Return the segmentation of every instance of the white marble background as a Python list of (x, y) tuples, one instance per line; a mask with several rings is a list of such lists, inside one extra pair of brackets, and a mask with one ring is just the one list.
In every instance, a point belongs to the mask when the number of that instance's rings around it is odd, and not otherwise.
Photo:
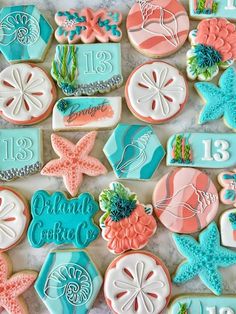
[[(197, 118), (201, 108), (201, 102), (194, 89), (192, 83), (189, 84), (190, 97), (185, 109), (176, 119), (167, 124), (155, 126), (155, 130), (164, 146), (166, 146), (167, 139), (172, 133), (187, 131), (210, 132), (229, 132), (221, 120), (203, 126), (197, 125)], [(121, 10), (124, 16), (124, 22), (130, 8), (135, 0), (43, 0), (39, 1), (35, 0), (16, 1), (12, 0), (1, 0), (0, 7), (21, 4), (35, 4), (55, 28), (54, 15), (56, 11), (89, 6), (95, 9), (102, 7)], [(182, 257), (177, 251), (171, 237), (171, 233), (158, 223), (158, 228), (156, 233), (145, 248), (163, 259), (172, 274), (175, 270), (178, 264), (182, 261)], [(25, 269), (34, 269), (39, 271), (48, 252), (56, 246), (49, 245), (39, 249), (31, 248), (26, 238), (20, 245), (8, 252), (13, 261), (14, 271)], [(93, 155), (99, 158), (109, 169), (109, 175), (95, 178), (85, 177), (82, 187), (80, 192), (90, 192), (97, 198), (100, 191), (108, 185), (115, 177), (102, 151), (103, 146), (111, 133), (110, 131), (99, 132)], [(36, 189), (45, 189), (52, 192), (57, 190), (65, 191), (63, 183), (59, 178), (42, 177), (38, 174), (24, 179), (19, 179), (6, 185), (19, 189), (29, 200)], [(144, 203), (150, 203), (153, 190), (156, 182), (166, 173), (171, 170), (163, 161), (152, 180), (144, 183), (137, 181), (125, 181), (126, 185), (138, 194), (139, 200)], [(132, 48), (128, 41), (125, 29), (125, 23), (123, 23), (122, 58), (123, 75), (126, 80), (130, 72), (137, 66), (148, 60)], [(100, 236), (88, 249), (89, 254), (96, 260), (97, 266), (103, 274), (114, 257), (106, 248), (106, 243)], [(56, 156), (50, 144), (51, 124), (51, 117), (34, 127), (43, 128), (44, 142), (44, 161), (46, 162)], [(32, 288), (24, 296), (29, 307), (29, 314), (47, 314), (47, 310)], [(198, 278), (180, 287), (173, 286), (173, 296), (182, 293), (210, 293)], [(224, 279), (224, 293), (234, 293), (236, 289), (236, 265), (222, 271)], [(187, 41), (178, 53), (164, 59), (185, 72), (185, 55), (190, 46)], [(106, 314), (110, 313), (106, 304), (102, 289), (90, 314)], [(55, 50), (56, 43), (54, 39), (44, 62), (40, 65), (49, 71)], [(141, 123), (129, 111), (123, 101), (122, 122)], [(75, 142), (83, 136), (83, 132), (60, 133)], [(110, 95), (124, 96), (124, 87), (112, 92)], [(14, 126), (0, 119), (0, 128), (10, 128)], [(0, 70), (4, 69), (8, 64), (0, 54)], [(208, 172), (216, 184), (216, 176), (220, 171), (209, 170)], [(183, 0), (184, 5), (188, 10), (188, 0)], [(196, 26), (197, 22), (191, 22), (191, 30)], [(220, 206), (219, 215), (226, 207)], [(59, 98), (63, 95), (59, 93)]]

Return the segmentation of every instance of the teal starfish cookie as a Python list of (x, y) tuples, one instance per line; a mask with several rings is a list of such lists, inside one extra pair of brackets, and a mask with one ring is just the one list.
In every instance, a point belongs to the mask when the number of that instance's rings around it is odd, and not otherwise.
[(198, 275), (202, 281), (214, 294), (218, 295), (222, 294), (223, 287), (223, 280), (218, 268), (226, 268), (236, 263), (236, 252), (221, 246), (219, 232), (216, 223), (212, 222), (204, 231), (202, 231), (199, 237), (199, 242), (189, 235), (185, 235), (173, 234), (173, 238), (179, 251), (187, 260), (180, 264), (172, 280), (176, 284), (182, 284), (192, 279)]
[(232, 129), (236, 129), (236, 72), (233, 67), (229, 67), (221, 76), (219, 82), (219, 87), (212, 83), (204, 82), (199, 82), (194, 84), (199, 94), (206, 102), (205, 106), (200, 114), (199, 121), (200, 124), (203, 124), (209, 121), (216, 120), (223, 117), (227, 126)]

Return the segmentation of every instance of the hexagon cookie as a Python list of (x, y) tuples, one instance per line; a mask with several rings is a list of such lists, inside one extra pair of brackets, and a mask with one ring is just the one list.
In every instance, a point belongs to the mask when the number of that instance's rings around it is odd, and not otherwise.
[(19, 5), (17, 6), (3, 7), (0, 12), (0, 23), (1, 27), (0, 34), (0, 50), (6, 59), (10, 62), (33, 61), (43, 61), (45, 55), (51, 40), (53, 29), (37, 8), (33, 5)]
[(78, 314), (84, 314), (88, 313), (92, 306), (102, 285), (103, 280), (100, 274), (86, 252), (74, 250), (59, 250), (50, 252), (41, 270), (38, 278), (35, 284), (35, 288), (39, 296), (45, 304), (51, 314), (67, 314), (71, 313)]
[(113, 169), (117, 177), (121, 179), (127, 179), (146, 180), (151, 178), (161, 161), (165, 155), (165, 151), (153, 129), (152, 126), (123, 124), (119, 124), (105, 145), (103, 150)]

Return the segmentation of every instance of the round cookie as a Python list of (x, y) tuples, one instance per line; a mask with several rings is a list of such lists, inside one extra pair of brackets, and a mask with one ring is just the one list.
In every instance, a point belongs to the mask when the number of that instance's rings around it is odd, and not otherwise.
[(216, 188), (208, 175), (196, 169), (190, 168), (178, 168), (163, 176), (157, 184), (153, 193), (153, 204), (156, 215), (164, 226), (173, 232), (189, 234), (190, 233), (194, 233), (199, 231), (208, 225), (214, 218), (217, 213), (219, 204), (218, 195)]
[(130, 75), (126, 84), (125, 93), (126, 101), (131, 112), (140, 120), (150, 123), (163, 123), (168, 121), (173, 118), (182, 111), (188, 99), (188, 85), (185, 79), (178, 69), (168, 63), (160, 61), (156, 61), (152, 62), (148, 62), (136, 68)]
[(136, 50), (149, 57), (156, 58), (164, 57), (172, 54), (179, 50), (186, 40), (189, 32), (189, 19), (186, 10), (180, 2), (176, 0), (138, 0), (132, 7), (128, 15), (126, 24), (129, 40)]

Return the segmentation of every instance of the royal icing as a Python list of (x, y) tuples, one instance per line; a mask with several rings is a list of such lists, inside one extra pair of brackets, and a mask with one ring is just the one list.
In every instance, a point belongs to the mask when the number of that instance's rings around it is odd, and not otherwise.
[(236, 247), (236, 209), (234, 208), (229, 210), (224, 211), (220, 218), (220, 223), (221, 241), (222, 245), (230, 247)]
[(63, 314), (67, 313), (82, 314), (87, 314), (91, 308), (97, 296), (102, 285), (103, 279), (93, 262), (85, 251), (71, 250), (59, 250), (50, 252), (43, 265), (35, 285), (36, 291), (48, 309), (53, 314)]
[(180, 133), (171, 136), (168, 141), (167, 146), (167, 166), (176, 166), (208, 168), (226, 168), (234, 166), (236, 162), (234, 153), (236, 149), (236, 133)]
[(159, 165), (165, 154), (164, 149), (151, 126), (123, 124), (119, 124), (113, 132), (113, 133), (105, 145), (103, 150), (111, 165), (117, 177), (124, 179), (139, 179), (141, 180), (150, 179)]
[(186, 235), (173, 234), (173, 238), (178, 250), (186, 259), (186, 261), (180, 264), (175, 274), (172, 279), (172, 282), (176, 284), (182, 284), (198, 276), (206, 286), (209, 289), (216, 295), (221, 295), (223, 291), (223, 279), (219, 272), (219, 268), (226, 268), (232, 265), (236, 264), (236, 252), (225, 248), (220, 243), (220, 236), (219, 231), (215, 222), (212, 222), (207, 228), (200, 233), (198, 242), (193, 237)]
[(92, 43), (96, 41), (103, 42), (119, 42), (122, 37), (122, 32), (119, 26), (120, 26), (122, 20), (122, 16), (120, 12), (116, 11), (110, 11), (106, 9), (101, 9), (94, 11), (90, 8), (84, 8), (81, 10), (70, 9), (69, 11), (60, 11), (56, 13), (55, 18), (55, 22), (57, 23), (58, 27), (55, 32), (55, 36), (56, 40), (60, 43), (64, 43), (75, 44), (80, 42), (87, 43)]
[(236, 169), (232, 171), (225, 171), (223, 172), (218, 175), (218, 180), (222, 188), (220, 192), (220, 199), (222, 203), (228, 205), (234, 205), (232, 206), (236, 207)]
[(24, 300), (21, 295), (27, 290), (28, 290), (33, 283), (36, 279), (38, 274), (34, 271), (26, 270), (15, 273), (12, 276), (12, 265), (11, 261), (8, 256), (4, 253), (0, 253), (0, 307), (1, 311), (5, 309), (7, 313), (12, 314), (28, 314), (27, 306)]
[(148, 252), (141, 251), (139, 252), (129, 252), (115, 259), (109, 266), (105, 275), (104, 292), (107, 304), (114, 313), (125, 314), (146, 314), (153, 313), (157, 314), (161, 313), (168, 304), (171, 292), (171, 287), (169, 273), (162, 261), (152, 254)]
[(29, 64), (15, 64), (4, 69), (0, 74), (0, 115), (7, 120), (15, 124), (25, 124), (23, 125), (32, 124), (38, 122), (45, 118), (50, 114), (56, 98), (56, 89), (54, 83), (42, 69), (36, 66)]
[(52, 64), (51, 75), (56, 80), (58, 85), (62, 90), (64, 94), (68, 96), (93, 95), (97, 93), (106, 93), (121, 86), (123, 81), (121, 70), (121, 51), (120, 44), (109, 43), (107, 44), (93, 44), (71, 45), (58, 45), (56, 48), (56, 53)]
[(43, 168), (41, 171), (41, 175), (51, 176), (62, 177), (66, 188), (70, 194), (74, 197), (78, 192), (79, 188), (82, 183), (83, 179), (83, 174), (91, 176), (96, 176), (107, 173), (107, 171), (103, 164), (97, 159), (89, 155), (94, 146), (97, 133), (96, 130), (88, 133), (83, 137), (75, 144), (64, 138), (55, 134), (52, 134), (51, 139), (52, 146), (55, 152), (60, 158), (49, 161)]
[(38, 9), (33, 5), (20, 5), (16, 6), (2, 7), (0, 14), (0, 23), (1, 27), (0, 42), (0, 50), (4, 56), (9, 62), (32, 61), (41, 61), (43, 60), (50, 43), (53, 32), (53, 28), (51, 26)]
[(163, 225), (173, 232), (184, 233), (193, 233), (199, 231), (208, 225), (213, 220), (217, 213), (219, 204), (218, 195), (217, 191), (213, 183), (206, 174), (198, 170), (190, 168), (181, 168), (174, 170), (162, 177), (157, 184), (153, 193), (153, 204), (155, 213)]
[(218, 73), (220, 68), (224, 69), (232, 65), (236, 57), (236, 29), (235, 25), (224, 18), (215, 18), (211, 19), (205, 19), (198, 24), (198, 28), (190, 32), (189, 38), (192, 48), (187, 53), (187, 74), (189, 78), (193, 80), (197, 79), (203, 81), (211, 81)]
[(153, 123), (161, 123), (169, 120), (179, 113), (183, 109), (188, 98), (188, 92), (187, 83), (182, 75), (176, 68), (164, 62), (158, 61), (146, 63), (140, 66), (132, 72), (126, 84), (126, 100), (129, 108), (137, 118), (146, 122)]
[(136, 4), (133, 5), (128, 15), (126, 26), (129, 38), (131, 43), (137, 50), (145, 55), (152, 57), (163, 57), (174, 53), (183, 45), (187, 38), (189, 30), (189, 19), (186, 10), (180, 2), (175, 0), (138, 0)]
[(102, 129), (111, 128), (115, 127), (120, 120), (121, 117), (122, 101), (121, 97), (69, 97), (67, 98), (63, 98), (58, 101), (54, 107), (53, 111), (52, 124), (53, 130), (57, 131), (62, 130), (83, 130)]
[(143, 248), (148, 242), (150, 237), (152, 237), (156, 230), (156, 222), (152, 214), (152, 206), (140, 204), (137, 199), (137, 195), (118, 182), (114, 182), (110, 184), (109, 189), (103, 190), (99, 197), (100, 208), (106, 213), (100, 218), (100, 226), (102, 230), (102, 236), (108, 242), (107, 246), (110, 251), (115, 254), (119, 254), (131, 249), (135, 250)]
[(36, 173), (41, 170), (42, 164), (42, 156), (41, 137), (41, 133), (40, 129), (34, 128), (23, 128), (19, 129), (0, 129), (0, 179), (8, 181), (14, 179)]

